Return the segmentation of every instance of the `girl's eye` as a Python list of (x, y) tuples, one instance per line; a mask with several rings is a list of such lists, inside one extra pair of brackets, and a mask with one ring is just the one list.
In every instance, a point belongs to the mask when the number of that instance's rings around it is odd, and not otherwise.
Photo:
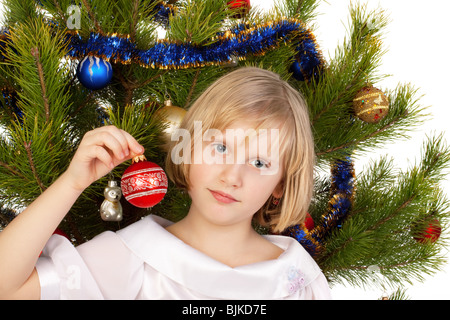
[(262, 168), (269, 168), (269, 164), (265, 162), (266, 161), (259, 159), (258, 159), (251, 161), (250, 164), (259, 169)]
[(217, 153), (226, 154), (227, 152), (227, 147), (225, 145), (221, 144), (216, 144), (215, 146), (214, 144), (215, 151), (219, 152)]

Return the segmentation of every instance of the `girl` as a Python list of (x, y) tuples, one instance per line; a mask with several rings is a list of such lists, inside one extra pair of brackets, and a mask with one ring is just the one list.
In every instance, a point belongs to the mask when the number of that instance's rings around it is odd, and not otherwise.
[(66, 238), (52, 233), (84, 189), (122, 162), (144, 152), (143, 147), (127, 133), (112, 126), (98, 128), (86, 134), (66, 172), (48, 189), (0, 233), (0, 298), (80, 299), (328, 299), (331, 295), (326, 280), (316, 263), (296, 240), (281, 236), (261, 236), (252, 228), (252, 219), (276, 232), (303, 221), (311, 198), (313, 179), (314, 149), (307, 109), (301, 96), (277, 75), (265, 70), (250, 67), (236, 70), (219, 79), (199, 97), (186, 115), (178, 135), (173, 136), (172, 151), (168, 153), (166, 171), (177, 186), (186, 189), (193, 201), (186, 218), (174, 224), (159, 217), (151, 215), (115, 233), (107, 231), (75, 249)]

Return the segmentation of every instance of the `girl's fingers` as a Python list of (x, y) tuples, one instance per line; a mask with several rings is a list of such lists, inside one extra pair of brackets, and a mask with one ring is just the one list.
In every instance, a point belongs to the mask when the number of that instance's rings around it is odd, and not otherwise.
[(83, 190), (88, 187), (91, 183), (100, 178), (112, 170), (116, 166), (125, 161), (133, 157), (144, 153), (144, 149), (131, 135), (124, 131), (112, 126), (108, 126), (95, 129), (86, 133), (81, 142), (70, 164), (68, 171), (70, 176), (74, 181), (73, 187), (79, 190)]
[(98, 128), (86, 134), (86, 139), (85, 143), (92, 145), (103, 146), (107, 148), (114, 156), (118, 160), (123, 160), (129, 157), (130, 153), (132, 152), (136, 154), (143, 154), (144, 148), (129, 134), (123, 130), (117, 128), (113, 126), (107, 126), (105, 127)]
[(135, 154), (133, 155), (141, 155), (144, 153), (144, 149), (143, 146), (138, 143), (128, 132), (121, 130), (122, 133), (127, 142), (128, 147), (130, 152), (133, 153)]
[(107, 167), (107, 168), (112, 169), (114, 168), (114, 164), (113, 159), (109, 153), (109, 152), (106, 151), (105, 148), (98, 146), (92, 146), (93, 150), (93, 154), (95, 154), (95, 157)]
[(115, 158), (120, 160), (125, 158), (128, 151), (128, 148), (125, 139), (118, 134), (114, 134), (107, 132), (101, 132), (103, 133), (99, 133), (97, 137), (99, 140), (96, 145), (101, 145), (107, 148), (115, 157)]

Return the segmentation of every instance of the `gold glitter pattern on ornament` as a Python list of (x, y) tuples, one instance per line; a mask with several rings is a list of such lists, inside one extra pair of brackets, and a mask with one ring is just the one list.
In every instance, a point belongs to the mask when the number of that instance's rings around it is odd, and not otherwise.
[(387, 114), (389, 110), (389, 101), (386, 95), (380, 90), (372, 86), (373, 87), (366, 87), (359, 91), (356, 96), (353, 100), (353, 105), (354, 111), (356, 116), (363, 121), (370, 123), (376, 123), (383, 119)]

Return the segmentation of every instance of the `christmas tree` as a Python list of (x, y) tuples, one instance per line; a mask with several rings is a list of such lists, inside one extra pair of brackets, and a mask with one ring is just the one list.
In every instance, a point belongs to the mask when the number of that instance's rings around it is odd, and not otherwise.
[[(331, 284), (345, 281), (357, 286), (389, 284), (396, 288), (438, 270), (444, 261), (441, 251), (446, 241), (439, 235), (448, 225), (448, 199), (438, 186), (450, 162), (450, 153), (441, 136), (427, 137), (423, 145), (422, 158), (408, 170), (398, 171), (386, 156), (372, 163), (361, 173), (355, 176), (354, 163), (363, 155), (385, 144), (408, 136), (408, 132), (425, 120), (426, 114), (417, 97), (417, 91), (412, 85), (400, 85), (396, 88), (379, 90), (375, 85), (386, 76), (377, 71), (384, 52), (382, 38), (387, 26), (387, 18), (383, 10), (369, 11), (363, 6), (351, 6), (347, 38), (336, 49), (335, 56), (328, 60), (323, 57), (311, 29), (318, 5), (316, 0), (282, 0), (267, 14), (251, 8), (249, 1), (182, 0), (165, 2), (150, 0), (133, 1), (63, 0), (4, 0), (5, 15), (0, 35), (0, 123), (2, 131), (0, 142), (0, 230), (65, 171), (83, 135), (92, 128), (112, 124), (130, 133), (145, 147), (147, 158), (164, 168), (165, 147), (173, 122), (179, 123), (183, 113), (208, 86), (222, 75), (242, 66), (255, 66), (274, 71), (302, 93), (308, 103), (317, 156), (315, 190), (308, 217), (303, 224), (290, 227), (282, 233), (296, 238), (315, 259)], [(104, 221), (99, 212), (109, 180), (119, 181), (130, 163), (124, 163), (87, 189), (58, 228), (77, 246), (103, 231), (121, 229), (149, 214), (156, 214), (174, 221), (181, 219), (189, 208), (190, 197), (170, 183), (164, 200), (149, 209), (137, 208), (122, 198), (123, 220), (116, 222)], [(266, 229), (255, 226), (260, 233), (269, 233)]]

